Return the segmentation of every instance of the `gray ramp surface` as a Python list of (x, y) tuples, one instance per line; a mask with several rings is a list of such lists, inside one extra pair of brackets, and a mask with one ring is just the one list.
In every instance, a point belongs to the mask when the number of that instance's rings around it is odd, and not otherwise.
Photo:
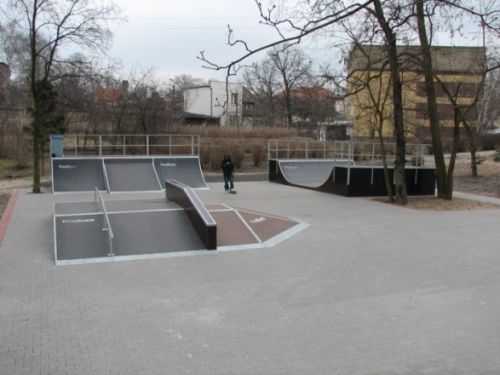
[(152, 159), (148, 158), (141, 159), (125, 158), (118, 159), (104, 159), (109, 185), (110, 192), (152, 191), (160, 190), (159, 183), (152, 164)]
[(106, 186), (104, 177), (102, 161), (101, 159), (52, 159), (53, 185), (53, 192), (66, 192), (93, 191), (95, 186), (100, 190), (106, 190)]
[(298, 161), (280, 160), (278, 162), (282, 173), (286, 180), (291, 184), (308, 187), (315, 188), (319, 187), (325, 183), (330, 176), (333, 169), (337, 162), (330, 160), (308, 160)]
[(116, 256), (125, 255), (135, 255), (161, 253), (196, 250), (200, 250), (205, 248), (198, 235), (194, 229), (186, 214), (183, 210), (175, 210), (173, 211), (149, 212), (118, 214), (110, 214), (110, 221), (115, 235), (114, 248), (114, 252)]
[[(115, 256), (132, 255), (138, 255), (184, 251), (201, 250), (205, 248), (184, 211), (179, 209), (170, 211), (124, 213), (108, 214), (114, 234), (113, 249)], [(101, 214), (90, 214), (88, 215), (72, 215), (56, 217), (56, 244), (57, 260), (69, 260), (108, 257), (109, 247), (107, 232), (103, 231), (105, 217)]]
[(165, 180), (172, 179), (185, 184), (192, 188), (203, 188), (207, 187), (205, 180), (204, 180), (200, 165), (199, 157), (185, 157), (181, 158), (177, 157), (166, 157), (162, 158), (154, 158), (154, 164), (163, 188), (165, 188)]
[[(108, 212), (146, 211), (156, 210), (175, 209), (175, 208), (179, 209), (179, 206), (172, 202), (167, 201), (163, 199), (151, 200), (107, 200), (105, 204)], [(89, 201), (85, 202), (55, 202), (55, 215), (71, 215), (95, 213), (101, 213), (101, 208), (93, 201)]]
[(57, 260), (68, 260), (101, 257), (106, 257), (108, 253), (108, 240), (107, 233), (101, 230), (104, 226), (104, 217), (101, 213), (91, 215), (72, 215), (56, 217), (55, 230)]

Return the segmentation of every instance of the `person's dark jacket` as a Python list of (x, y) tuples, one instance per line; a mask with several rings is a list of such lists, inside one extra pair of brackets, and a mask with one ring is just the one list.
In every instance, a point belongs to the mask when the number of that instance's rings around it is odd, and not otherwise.
[(225, 159), (224, 159), (221, 164), (221, 167), (225, 176), (229, 176), (233, 173), (234, 169), (234, 165), (233, 164), (229, 158)]

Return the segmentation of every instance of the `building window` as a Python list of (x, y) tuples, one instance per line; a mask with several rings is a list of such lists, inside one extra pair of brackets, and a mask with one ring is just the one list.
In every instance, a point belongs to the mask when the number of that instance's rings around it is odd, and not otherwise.
[(230, 121), (230, 125), (233, 126), (239, 125), (238, 124), (238, 118), (237, 116), (231, 115), (229, 119)]
[(231, 93), (231, 104), (236, 105), (238, 105), (238, 93)]

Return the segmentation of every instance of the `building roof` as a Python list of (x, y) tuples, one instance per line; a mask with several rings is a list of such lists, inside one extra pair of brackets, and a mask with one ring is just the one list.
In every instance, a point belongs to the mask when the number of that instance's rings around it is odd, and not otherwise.
[[(431, 49), (434, 70), (438, 72), (449, 73), (476, 73), (482, 71), (485, 61), (485, 47), (453, 46), (433, 46)], [(356, 45), (351, 51), (347, 64), (347, 69), (349, 73), (360, 70), (387, 70), (386, 46), (382, 45)], [(419, 62), (421, 55), (421, 50), (420, 46), (397, 46), (398, 53), (402, 66), (402, 70), (409, 71), (413, 70), (417, 71), (421, 70)]]
[(121, 99), (122, 95), (122, 90), (113, 88), (101, 88), (97, 90), (96, 91), (96, 96), (98, 100), (109, 103), (115, 103), (117, 102)]
[[(291, 90), (290, 95), (291, 98), (297, 100), (312, 100), (320, 102), (323, 101), (331, 101), (339, 98), (333, 91), (326, 88), (318, 87), (304, 87)], [(285, 92), (283, 91), (276, 95), (277, 98), (285, 98)]]

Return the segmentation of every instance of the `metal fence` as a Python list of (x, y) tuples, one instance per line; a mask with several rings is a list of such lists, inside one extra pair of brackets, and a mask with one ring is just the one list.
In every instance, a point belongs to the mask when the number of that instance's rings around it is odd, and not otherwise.
[(200, 138), (196, 135), (170, 134), (153, 134), (149, 135), (127, 134), (114, 135), (96, 134), (64, 134), (63, 147), (64, 156), (68, 157), (75, 156), (132, 156), (155, 155), (199, 155), (200, 151)]
[[(393, 166), (396, 152), (396, 143), (385, 143), (383, 149), (380, 142), (360, 141), (332, 141), (328, 142), (316, 141), (288, 140), (270, 140), (268, 143), (268, 160), (277, 159), (321, 159), (351, 161), (357, 165), (372, 166), (383, 166), (384, 156), (388, 166)], [(425, 162), (425, 157), (430, 155), (429, 146), (422, 144), (406, 144), (406, 161), (416, 167), (423, 167)]]

